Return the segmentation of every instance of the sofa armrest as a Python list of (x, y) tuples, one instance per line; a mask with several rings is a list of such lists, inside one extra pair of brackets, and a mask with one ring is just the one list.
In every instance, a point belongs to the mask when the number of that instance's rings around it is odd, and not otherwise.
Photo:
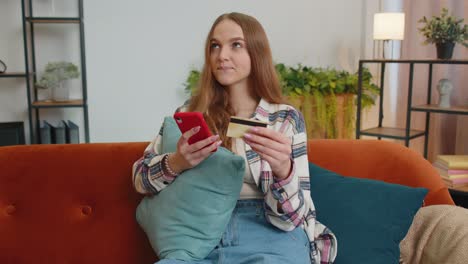
[(425, 205), (442, 204), (454, 204), (447, 188), (438, 174), (431, 164), (418, 153), (408, 148), (393, 142), (378, 140), (334, 140), (321, 139), (319, 140), (308, 140), (308, 155), (309, 161), (327, 169), (345, 176), (374, 179), (413, 187), (423, 187), (430, 190), (425, 200)]

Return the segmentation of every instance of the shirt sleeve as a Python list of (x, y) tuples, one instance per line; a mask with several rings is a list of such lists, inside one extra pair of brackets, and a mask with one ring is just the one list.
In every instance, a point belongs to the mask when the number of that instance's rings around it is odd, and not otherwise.
[[(283, 133), (292, 138), (291, 170), (290, 175), (284, 179), (278, 180), (272, 175), (273, 180), (266, 194), (265, 201), (268, 220), (275, 226), (283, 230), (289, 231), (302, 224), (308, 212), (308, 207), (304, 205), (304, 196), (303, 189), (310, 189), (309, 182), (309, 174), (307, 152), (307, 136), (305, 130), (305, 124), (301, 113), (295, 109), (291, 109), (286, 117)], [(271, 173), (271, 171), (264, 171), (261, 173)]]
[(162, 135), (164, 132), (164, 125), (162, 125), (160, 131), (156, 137), (146, 148), (143, 154), (143, 156), (134, 163), (132, 171), (133, 175), (133, 185), (137, 192), (144, 194), (157, 194), (167, 186), (174, 181), (175, 177), (171, 177), (165, 174), (162, 161), (166, 154), (161, 152), (161, 143)]
[[(144, 194), (157, 194), (174, 181), (176, 177), (172, 177), (165, 173), (167, 170), (163, 162), (167, 153), (161, 153), (162, 151), (161, 146), (162, 136), (164, 132), (164, 123), (163, 123), (157, 136), (146, 148), (142, 157), (133, 164), (132, 173), (133, 185), (137, 192)], [(184, 104), (176, 109), (175, 113), (186, 111), (190, 102), (188, 99)]]

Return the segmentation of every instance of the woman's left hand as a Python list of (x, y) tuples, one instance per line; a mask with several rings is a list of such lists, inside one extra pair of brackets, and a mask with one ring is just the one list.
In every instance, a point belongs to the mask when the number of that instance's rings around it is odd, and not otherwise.
[(245, 133), (243, 138), (246, 143), (250, 145), (255, 152), (259, 154), (262, 159), (266, 160), (269, 164), (275, 177), (280, 180), (285, 179), (290, 174), (291, 168), (291, 154), (292, 150), (291, 143), (292, 145), (291, 139), (276, 131), (268, 128), (258, 127), (253, 127), (246, 133)]

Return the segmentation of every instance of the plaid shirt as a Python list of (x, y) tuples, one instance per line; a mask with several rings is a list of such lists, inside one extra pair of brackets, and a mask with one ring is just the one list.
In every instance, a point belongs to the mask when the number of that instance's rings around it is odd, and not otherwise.
[[(282, 230), (290, 231), (297, 227), (304, 228), (310, 240), (311, 263), (315, 264), (324, 263), (333, 263), (337, 253), (337, 243), (335, 235), (325, 226), (316, 220), (315, 208), (310, 193), (309, 176), (307, 152), (307, 139), (304, 120), (301, 113), (289, 105), (279, 104), (271, 104), (262, 99), (256, 109), (253, 117), (258, 120), (268, 122), (268, 128), (278, 131), (292, 139), (292, 170), (288, 177), (280, 181), (275, 178), (268, 162), (262, 160), (258, 154), (252, 150), (248, 144), (245, 145), (247, 161), (256, 184), (264, 194), (266, 217), (271, 224)], [(169, 177), (163, 173), (161, 161), (165, 153), (160, 153), (161, 141), (161, 136), (164, 131), (163, 126), (157, 136), (147, 147), (142, 158), (135, 162), (133, 169), (133, 183), (138, 192), (146, 194), (156, 194), (170, 184), (175, 178)]]

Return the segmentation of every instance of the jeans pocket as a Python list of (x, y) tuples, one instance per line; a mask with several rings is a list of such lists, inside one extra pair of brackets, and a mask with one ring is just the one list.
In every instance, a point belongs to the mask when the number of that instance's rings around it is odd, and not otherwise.
[(305, 234), (305, 230), (300, 227), (298, 227), (293, 230), (288, 232), (287, 232), (292, 241), (297, 245), (303, 246), (307, 248), (310, 248), (309, 243), (310, 245), (310, 242), (306, 233)]

